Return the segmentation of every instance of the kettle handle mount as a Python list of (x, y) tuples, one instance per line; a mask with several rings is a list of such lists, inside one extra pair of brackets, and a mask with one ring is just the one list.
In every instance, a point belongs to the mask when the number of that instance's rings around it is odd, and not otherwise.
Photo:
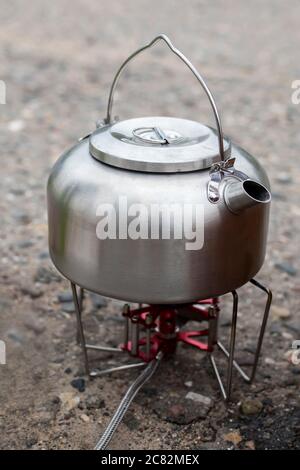
[(186, 58), (184, 54), (176, 48), (174, 46), (166, 34), (160, 34), (147, 44), (134, 52), (125, 60), (118, 70), (113, 80), (110, 90), (107, 108), (107, 113), (105, 121), (106, 125), (112, 123), (112, 111), (114, 92), (121, 74), (129, 62), (139, 54), (145, 50), (153, 46), (161, 40), (165, 42), (169, 48), (181, 61), (185, 63), (201, 85), (207, 96), (211, 105), (215, 118), (218, 136), (218, 144), (221, 161), (225, 161), (225, 157), (223, 141), (223, 134), (220, 116), (213, 96), (205, 81), (190, 61)]

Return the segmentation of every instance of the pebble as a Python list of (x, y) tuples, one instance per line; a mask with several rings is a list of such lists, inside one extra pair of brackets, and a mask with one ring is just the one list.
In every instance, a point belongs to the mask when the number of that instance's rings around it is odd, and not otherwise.
[(273, 334), (281, 335), (282, 331), (282, 324), (278, 321), (273, 321), (270, 325), (270, 332)]
[(264, 363), (267, 365), (275, 365), (276, 363), (276, 362), (273, 358), (265, 357), (264, 359)]
[(21, 289), (22, 294), (26, 295), (34, 299), (41, 297), (43, 294), (43, 293), (42, 289), (36, 286), (32, 285), (23, 285), (22, 284)]
[(34, 276), (34, 280), (35, 282), (39, 282), (44, 284), (48, 284), (52, 282), (60, 282), (62, 278), (61, 277), (58, 273), (53, 270), (53, 269), (42, 266), (40, 266), (37, 270)]
[(94, 308), (99, 309), (107, 306), (107, 300), (103, 297), (98, 294), (94, 293), (90, 293), (90, 297)]
[(7, 332), (8, 339), (9, 338), (13, 341), (19, 344), (22, 344), (24, 341), (24, 339), (22, 335), (19, 331), (15, 329), (12, 329)]
[(187, 381), (183, 384), (187, 387), (190, 388), (193, 386), (193, 382), (191, 381)]
[(67, 290), (59, 293), (57, 297), (59, 302), (62, 303), (69, 302), (73, 302), (73, 296), (71, 291)]
[(284, 339), (291, 340), (293, 339), (293, 335), (292, 334), (285, 331), (283, 331), (282, 334), (282, 336)]
[(278, 176), (276, 179), (277, 182), (281, 184), (285, 184), (287, 185), (292, 183), (292, 178), (289, 174), (283, 173), (279, 175)]
[(231, 444), (238, 445), (242, 440), (242, 436), (241, 438), (240, 431), (238, 430), (236, 431), (232, 431), (224, 435), (223, 434), (223, 439), (228, 442), (233, 443)]
[(14, 133), (22, 131), (25, 127), (25, 122), (22, 120), (13, 120), (8, 123), (7, 127), (9, 131)]
[(300, 334), (300, 321), (299, 319), (295, 319), (295, 320), (289, 322), (285, 324), (286, 327), (292, 331), (297, 334)]
[(11, 214), (13, 218), (14, 218), (16, 222), (22, 225), (26, 225), (30, 223), (31, 222), (31, 218), (30, 217), (26, 212), (21, 209), (14, 209)]
[(297, 274), (297, 270), (291, 264), (284, 262), (280, 263), (275, 263), (275, 267), (280, 270), (290, 275), (290, 276), (294, 276)]
[(74, 378), (70, 383), (73, 388), (77, 389), (81, 393), (85, 391), (85, 379), (81, 378)]
[(295, 350), (293, 349), (291, 349), (287, 351), (284, 354), (284, 358), (291, 364), (293, 364), (294, 357), (295, 355)]
[(33, 320), (26, 320), (24, 323), (24, 324), (28, 329), (32, 331), (36, 334), (39, 335), (43, 333), (45, 331), (46, 327), (42, 322)]
[(274, 305), (272, 305), (271, 310), (271, 316), (273, 320), (286, 319), (290, 317), (290, 312), (287, 308)]
[(81, 414), (80, 417), (81, 420), (85, 423), (91, 422), (90, 421), (90, 420), (89, 416), (85, 414)]
[(280, 201), (286, 201), (286, 197), (282, 194), (278, 192), (273, 191), (272, 194), (272, 199)]
[(22, 249), (32, 247), (34, 244), (32, 240), (23, 240), (19, 242), (16, 245), (17, 247)]
[(71, 302), (66, 302), (62, 303), (62, 309), (64, 312), (71, 313), (75, 312), (75, 307), (73, 301)]
[(124, 417), (123, 421), (127, 428), (133, 431), (137, 430), (138, 429), (140, 424), (138, 420), (134, 414), (132, 413), (127, 413)]
[(96, 396), (91, 396), (87, 398), (86, 403), (86, 407), (88, 410), (95, 409), (101, 409), (105, 408), (106, 405), (104, 400)]
[(27, 448), (30, 448), (38, 442), (38, 440), (37, 436), (33, 435), (32, 435), (26, 439), (25, 443)]
[(253, 440), (250, 440), (245, 442), (245, 447), (249, 449), (250, 450), (255, 450), (255, 444)]
[(263, 403), (260, 400), (256, 399), (246, 399), (241, 402), (240, 407), (242, 414), (247, 415), (254, 415), (258, 414), (262, 411), (263, 407)]
[(48, 411), (42, 411), (38, 413), (35, 418), (35, 421), (40, 424), (44, 424), (45, 425), (50, 423), (53, 419), (53, 413), (52, 413)]
[(206, 406), (211, 407), (212, 405), (212, 399), (201, 394), (190, 391), (190, 392), (187, 393), (185, 397), (186, 399), (194, 401), (194, 402), (202, 404)]
[(168, 397), (168, 401), (166, 404), (166, 400), (157, 400), (154, 404), (154, 410), (159, 417), (165, 421), (176, 424), (182, 425), (186, 425), (196, 421), (200, 419), (204, 419), (207, 415), (210, 410), (210, 406), (204, 403), (196, 402), (193, 400), (180, 397)]
[(9, 193), (10, 193), (16, 196), (20, 196), (24, 194), (25, 193), (25, 189), (17, 187), (13, 187), (9, 189)]
[(62, 392), (64, 393), (60, 393), (59, 397), (62, 405), (66, 412), (70, 411), (78, 406), (80, 402), (80, 397), (76, 395), (75, 396), (73, 392)]

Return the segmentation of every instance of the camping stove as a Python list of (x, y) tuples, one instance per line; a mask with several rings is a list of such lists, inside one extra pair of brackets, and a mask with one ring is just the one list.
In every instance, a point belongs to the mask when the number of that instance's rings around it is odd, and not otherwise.
[[(248, 384), (254, 380), (272, 297), (271, 291), (254, 279), (262, 266), (265, 258), (271, 197), (269, 181), (265, 170), (255, 157), (224, 135), (220, 115), (213, 96), (204, 79), (186, 56), (176, 48), (166, 35), (160, 34), (147, 44), (134, 52), (121, 64), (112, 81), (105, 117), (97, 122), (96, 129), (81, 139), (56, 162), (49, 177), (47, 189), (50, 256), (57, 269), (71, 282), (78, 325), (77, 337), (82, 348), (87, 376), (94, 377), (115, 371), (144, 366), (144, 370), (131, 385), (103, 436), (95, 448), (102, 449), (106, 447), (113, 433), (138, 390), (154, 373), (163, 357), (174, 354), (178, 343), (184, 343), (207, 354), (223, 398), (230, 401), (234, 367)], [(113, 99), (120, 76), (132, 59), (162, 41), (192, 74), (208, 99), (216, 124), (215, 129), (196, 121), (175, 116), (149, 116), (122, 120), (113, 117)], [(124, 341), (118, 348), (90, 344), (86, 342), (81, 316), (84, 297), (84, 287), (98, 294), (136, 304), (143, 302), (137, 309), (125, 304), (123, 309), (124, 323)], [(234, 358), (238, 308), (237, 289), (249, 282), (267, 296), (251, 374), (247, 375)], [(231, 329), (228, 348), (218, 339), (219, 297), (230, 292), (233, 300)], [(91, 370), (88, 354), (89, 350), (127, 354), (132, 358), (132, 363), (104, 369)], [(227, 369), (220, 374), (215, 355), (217, 349), (227, 358)], [(201, 323), (199, 329), (191, 331), (187, 329), (189, 319)], [(140, 221), (128, 218), (129, 212), (139, 207)], [(187, 218), (195, 239), (191, 246), (191, 238), (185, 230)], [(186, 207), (191, 208), (190, 215), (184, 211)]]
[[(263, 291), (267, 296), (260, 330), (255, 350), (254, 360), (250, 376), (243, 370), (234, 358), (238, 312), (238, 294), (236, 290), (231, 292), (233, 300), (231, 329), (228, 350), (218, 338), (218, 322), (220, 311), (219, 298), (213, 298), (202, 300), (192, 304), (166, 305), (145, 305), (140, 304), (138, 308), (131, 308), (128, 303), (123, 306), (124, 328), (124, 342), (117, 348), (101, 345), (93, 345), (86, 342), (84, 329), (82, 321), (82, 315), (84, 295), (84, 289), (71, 283), (77, 319), (77, 342), (81, 345), (86, 373), (91, 378), (121, 370), (143, 366), (156, 359), (159, 353), (165, 356), (174, 354), (178, 343), (184, 343), (206, 353), (210, 361), (223, 398), (227, 401), (231, 399), (232, 377), (234, 367), (246, 382), (252, 383), (255, 377), (264, 334), (272, 299), (272, 292), (255, 279), (251, 279), (250, 283), (255, 287)], [(127, 354), (133, 358), (139, 359), (139, 361), (106, 369), (91, 369), (87, 350), (93, 350), (101, 352), (113, 352)], [(216, 349), (220, 350), (226, 357), (228, 361), (225, 384), (221, 378), (214, 354)], [(195, 330), (183, 330), (177, 325), (186, 323), (190, 320), (201, 323), (206, 322), (205, 327)]]
[[(152, 376), (161, 358), (175, 353), (177, 344), (181, 342), (206, 353), (209, 359), (223, 398), (228, 402), (231, 397), (233, 367), (247, 383), (252, 383), (255, 377), (264, 334), (272, 299), (272, 292), (255, 279), (251, 279), (250, 283), (255, 287), (263, 291), (267, 296), (260, 330), (256, 346), (253, 367), (249, 375), (243, 370), (234, 358), (238, 312), (238, 294), (236, 290), (231, 292), (233, 300), (231, 328), (228, 350), (218, 338), (218, 321), (220, 312), (219, 301), (217, 297), (198, 301), (192, 304), (166, 305), (146, 305), (140, 304), (138, 308), (131, 308), (129, 304), (125, 304), (123, 308), (124, 325), (124, 342), (117, 348), (101, 345), (93, 345), (86, 342), (82, 318), (84, 294), (84, 289), (71, 283), (77, 319), (77, 341), (81, 345), (84, 361), (86, 374), (91, 378), (114, 372), (131, 368), (146, 366), (142, 373), (130, 388), (121, 403), (110, 425), (96, 446), (97, 450), (104, 449), (140, 387)], [(91, 370), (89, 362), (88, 350), (95, 350), (101, 352), (113, 352), (126, 354), (140, 361), (104, 369)], [(222, 380), (214, 355), (217, 348), (227, 357), (226, 382)], [(206, 322), (205, 327), (195, 330), (180, 329), (178, 325), (186, 323), (190, 320), (201, 323)]]

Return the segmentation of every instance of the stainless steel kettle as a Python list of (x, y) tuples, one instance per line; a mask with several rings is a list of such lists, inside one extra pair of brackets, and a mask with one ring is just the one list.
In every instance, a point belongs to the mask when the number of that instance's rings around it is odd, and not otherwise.
[[(212, 95), (204, 80), (185, 56), (174, 47), (167, 36), (159, 35), (148, 44), (135, 52), (120, 67), (111, 86), (106, 117), (96, 130), (61, 156), (54, 166), (48, 181), (48, 211), (50, 255), (58, 270), (74, 283), (103, 295), (128, 301), (156, 304), (169, 304), (184, 303), (221, 295), (238, 288), (254, 277), (261, 267), (265, 256), (270, 200), (269, 182), (265, 171), (254, 157), (224, 137), (218, 111)], [(192, 72), (206, 93), (211, 105), (216, 122), (216, 130), (195, 121), (170, 117), (149, 117), (117, 121), (112, 120), (112, 107), (115, 88), (122, 71), (131, 59), (160, 40), (164, 41), (170, 49)], [(171, 206), (175, 204), (201, 206), (203, 210), (202, 243), (199, 249), (187, 249), (185, 237), (162, 237), (162, 225), (155, 237), (129, 237), (127, 231), (120, 236), (103, 238), (96, 236), (99, 219), (99, 205), (112, 208), (117, 216), (115, 228), (120, 229), (120, 202), (145, 208), (149, 217), (147, 228), (151, 231), (151, 206)], [(176, 229), (174, 220), (170, 228)]]

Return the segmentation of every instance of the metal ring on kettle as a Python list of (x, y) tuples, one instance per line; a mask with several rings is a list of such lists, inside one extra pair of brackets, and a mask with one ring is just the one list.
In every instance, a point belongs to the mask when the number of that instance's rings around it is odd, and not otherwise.
[(223, 141), (223, 134), (220, 116), (213, 96), (210, 90), (206, 84), (204, 80), (190, 61), (176, 48), (173, 45), (169, 38), (165, 34), (161, 34), (156, 37), (150, 42), (137, 50), (126, 59), (120, 67), (117, 72), (112, 83), (110, 90), (107, 109), (107, 113), (105, 121), (109, 125), (112, 121), (112, 109), (114, 92), (119, 79), (121, 74), (128, 63), (141, 52), (151, 47), (161, 40), (165, 42), (172, 52), (182, 60), (191, 71), (201, 85), (207, 96), (210, 102), (214, 115), (216, 123), (218, 135), (218, 140), (219, 152), (221, 160), (225, 162), (225, 157)]

